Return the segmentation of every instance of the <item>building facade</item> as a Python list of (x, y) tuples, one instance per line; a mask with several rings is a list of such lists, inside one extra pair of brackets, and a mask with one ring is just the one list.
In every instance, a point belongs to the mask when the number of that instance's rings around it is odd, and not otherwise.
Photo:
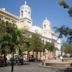
[[(31, 13), (31, 9), (29, 5), (28, 7), (26, 0), (25, 2), (20, 8), (20, 12), (19, 10), (20, 14), (21, 15), (17, 16), (5, 10), (5, 8), (0, 8), (0, 19), (6, 21), (8, 21), (12, 23), (15, 23), (19, 29), (26, 29), (30, 32), (36, 33), (40, 34), (42, 40), (44, 40), (44, 43), (48, 42), (52, 42), (53, 41), (55, 45), (55, 47), (57, 47), (60, 52), (61, 46), (61, 41), (55, 34), (52, 30), (51, 28), (51, 24), (49, 20), (46, 18), (43, 20), (42, 24), (42, 28), (37, 26), (33, 26), (33, 23)], [(56, 55), (58, 55), (59, 52), (57, 50), (56, 54), (57, 53)]]

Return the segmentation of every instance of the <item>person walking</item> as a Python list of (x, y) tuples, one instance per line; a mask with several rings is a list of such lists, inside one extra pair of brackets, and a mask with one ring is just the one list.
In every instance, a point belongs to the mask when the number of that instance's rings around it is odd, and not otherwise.
[(42, 62), (42, 65), (45, 66), (45, 56), (44, 54), (41, 58)]

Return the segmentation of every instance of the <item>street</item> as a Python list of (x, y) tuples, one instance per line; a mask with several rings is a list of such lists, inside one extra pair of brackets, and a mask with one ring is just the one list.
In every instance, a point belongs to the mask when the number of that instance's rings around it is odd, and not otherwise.
[[(65, 69), (61, 68), (63, 69), (59, 68), (55, 68), (45, 67), (40, 66), (40, 63), (31, 63), (27, 65), (22, 65), (14, 66), (14, 72), (72, 72), (72, 69)], [(11, 72), (11, 67), (9, 66), (5, 67), (0, 67), (0, 72)]]

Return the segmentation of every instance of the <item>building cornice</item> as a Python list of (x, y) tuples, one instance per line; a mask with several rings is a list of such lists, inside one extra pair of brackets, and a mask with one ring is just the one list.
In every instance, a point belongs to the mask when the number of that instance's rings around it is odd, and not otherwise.
[(2, 13), (11, 17), (16, 19), (17, 21), (19, 18), (19, 17), (5, 10), (1, 9), (0, 8), (0, 13)]

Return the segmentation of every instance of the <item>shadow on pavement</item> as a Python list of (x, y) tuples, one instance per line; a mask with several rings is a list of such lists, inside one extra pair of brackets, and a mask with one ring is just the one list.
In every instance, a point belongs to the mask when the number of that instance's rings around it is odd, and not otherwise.
[(72, 68), (68, 68), (64, 69), (56, 71), (57, 72), (72, 72)]

